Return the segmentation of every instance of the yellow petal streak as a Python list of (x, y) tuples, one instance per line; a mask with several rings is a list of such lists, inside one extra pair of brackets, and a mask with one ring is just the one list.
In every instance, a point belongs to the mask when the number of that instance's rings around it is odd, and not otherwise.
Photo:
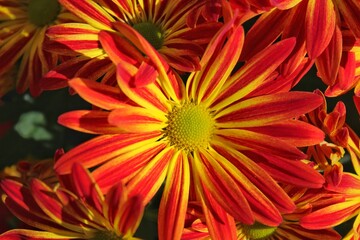
[(56, 0), (30, 0), (29, 6), (28, 7), (28, 11), (29, 21), (35, 25), (39, 26), (40, 27), (50, 24), (56, 19), (61, 9), (59, 2)]
[(189, 151), (193, 151), (198, 148), (204, 147), (205, 148), (207, 147), (210, 141), (214, 131), (215, 122), (212, 115), (205, 107), (201, 105), (197, 105), (193, 103), (186, 103), (181, 106), (175, 106), (172, 110), (167, 116), (168, 120), (168, 124), (164, 130), (165, 136), (167, 136), (169, 140), (171, 145), (173, 145), (179, 149), (183, 149)]
[(260, 240), (266, 239), (269, 237), (276, 231), (277, 227), (272, 227), (264, 225), (260, 223), (256, 222), (255, 224), (251, 225), (242, 225), (242, 229), (249, 239)]

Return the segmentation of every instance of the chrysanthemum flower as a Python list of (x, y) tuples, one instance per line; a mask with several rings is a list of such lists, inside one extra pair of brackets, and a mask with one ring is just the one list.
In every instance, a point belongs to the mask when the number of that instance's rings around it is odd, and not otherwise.
[(28, 186), (18, 181), (11, 179), (3, 179), (0, 184), (1, 188), (4, 192), (2, 199), (11, 212), (24, 222), (41, 230), (36, 230), (16, 229), (8, 231), (0, 235), (0, 239), (131, 239), (135, 232), (139, 224), (143, 214), (144, 206), (140, 198), (136, 196), (129, 197), (127, 190), (121, 183), (115, 185), (105, 196), (101, 191), (89, 172), (78, 163), (73, 165), (70, 175), (60, 177), (61, 184), (52, 188), (42, 181), (36, 178), (31, 179)]
[(103, 30), (122, 35), (124, 39), (121, 43), (122, 49), (120, 57), (125, 61), (129, 61), (129, 54), (137, 56), (134, 64), (143, 62), (142, 53), (136, 49), (126, 40), (127, 36), (120, 23), (124, 23), (136, 30), (152, 45), (173, 68), (183, 72), (188, 72), (200, 69), (199, 58), (203, 53), (207, 44), (220, 27), (221, 23), (202, 17), (193, 21), (189, 16), (193, 11), (205, 4), (209, 4), (207, 0), (195, 1), (180, 0), (172, 1), (130, 1), (88, 0), (84, 1), (70, 0), (60, 0), (61, 4), (70, 11), (84, 20), (86, 24), (61, 24), (48, 29), (47, 34), (51, 40), (46, 48), (50, 51), (65, 54), (72, 56), (81, 54), (82, 57), (74, 58), (70, 61), (64, 63), (49, 73), (44, 80), (43, 85), (44, 89), (54, 89), (67, 86), (66, 80), (75, 76), (97, 79), (107, 74), (104, 82), (115, 72), (115, 68), (104, 51), (102, 46), (99, 42), (99, 32)]
[[(325, 84), (329, 86), (326, 91), (326, 95), (333, 96), (341, 94), (353, 87), (355, 70), (354, 63), (348, 55), (350, 47), (346, 41), (349, 33), (352, 38), (360, 39), (360, 2), (355, 0), (304, 0), (287, 10), (282, 10), (277, 8), (273, 8), (261, 16), (247, 34), (247, 38), (244, 44), (245, 51), (242, 54), (242, 59), (247, 59), (257, 52), (277, 39), (281, 34), (282, 38), (296, 37), (297, 42), (293, 52), (286, 61), (282, 69), (281, 73), (285, 75), (290, 74), (302, 63), (304, 56), (308, 56), (307, 61), (311, 64), (315, 62), (319, 76)], [(266, 31), (271, 26), (272, 31)], [(264, 36), (263, 31), (269, 33)]]
[[(295, 118), (313, 109), (321, 104), (322, 98), (316, 94), (303, 92), (284, 92), (272, 94), (263, 93), (262, 85), (292, 50), (295, 43), (294, 39), (284, 40), (256, 55), (235, 73), (231, 74), (240, 54), (244, 35), (242, 27), (234, 25), (234, 19), (222, 28), (211, 41), (201, 61), (201, 71), (191, 73), (185, 86), (181, 79), (166, 63), (140, 34), (126, 24), (123, 27), (135, 46), (143, 50), (156, 67), (158, 74), (156, 82), (134, 87), (139, 69), (133, 65), (125, 63), (118, 58), (117, 39), (114, 35), (104, 33), (102, 44), (117, 67), (117, 78), (119, 87), (109, 86), (89, 80), (78, 78), (72, 80), (68, 83), (79, 95), (92, 104), (103, 110), (82, 110), (66, 113), (60, 116), (58, 123), (77, 130), (101, 135), (76, 147), (68, 152), (57, 161), (55, 168), (60, 175), (69, 173), (74, 162), (80, 161), (88, 168), (95, 168), (93, 174), (100, 187), (105, 191), (118, 181), (123, 179), (128, 187), (131, 195), (142, 195), (146, 203), (150, 201), (165, 180), (165, 185), (159, 211), (159, 235), (161, 239), (179, 239), (183, 228), (189, 191), (195, 192), (212, 215), (225, 210), (228, 215), (246, 224), (251, 224), (255, 221), (274, 226), (282, 222), (281, 213), (294, 211), (294, 204), (272, 177), (277, 174), (277, 179), (308, 187), (321, 187), (324, 182), (322, 176), (299, 160), (307, 156), (296, 147), (316, 144), (323, 140), (324, 134), (318, 129)], [(282, 82), (272, 81), (275, 88)], [(257, 164), (262, 164), (273, 176)]]
[(325, 178), (329, 184), (337, 185), (337, 183), (341, 181), (343, 171), (343, 167), (340, 161), (344, 154), (344, 149), (346, 149), (349, 154), (356, 172), (360, 175), (360, 167), (359, 163), (360, 155), (360, 143), (359, 138), (357, 135), (346, 122), (346, 107), (343, 102), (339, 101), (331, 112), (328, 112), (326, 101), (324, 95), (318, 90), (315, 92), (324, 98), (323, 104), (308, 114), (307, 115), (307, 121), (323, 130), (329, 142), (324, 142), (318, 145), (310, 146), (308, 149), (308, 155), (312, 157), (317, 162), (319, 169), (324, 171)]
[[(324, 229), (306, 229), (300, 226), (299, 221), (301, 218), (312, 212), (323, 208), (332, 204), (343, 202), (345, 198), (340, 194), (335, 194), (323, 189), (308, 189), (285, 185), (283, 187), (285, 192), (289, 195), (296, 205), (296, 208), (293, 213), (283, 214), (283, 221), (279, 226), (273, 227), (264, 225), (256, 222), (254, 225), (245, 225), (238, 222), (236, 226), (236, 235), (233, 236), (233, 239), (244, 240), (268, 240), (291, 239), (305, 239), (312, 240), (323, 239), (330, 240), (341, 239), (341, 236), (334, 230), (330, 228)], [(197, 210), (195, 203), (192, 203), (192, 208), (188, 209), (188, 225), (184, 230), (182, 237), (183, 240), (200, 239), (211, 239), (207, 229), (206, 222), (202, 222), (205, 218), (200, 211)], [(227, 236), (224, 232), (224, 236)]]
[(352, 218), (356, 217), (351, 230), (343, 239), (348, 240), (356, 240), (360, 238), (360, 176), (350, 173), (344, 173), (341, 182), (336, 186), (328, 185), (327, 189), (334, 192), (344, 195), (346, 201), (342, 202), (333, 204), (322, 209), (317, 210), (302, 218), (300, 222), (302, 226), (308, 229), (323, 229), (339, 225)]
[[(51, 25), (71, 21), (75, 21), (75, 17), (70, 14), (61, 7), (57, 0), (2, 0), (0, 3), (0, 76), (10, 71), (15, 67), (17, 67), (16, 86), (18, 92), (22, 93), (29, 88), (32, 95), (38, 95), (41, 91), (39, 85), (40, 78), (51, 69), (55, 67), (58, 61), (58, 55), (50, 53), (43, 50), (43, 45), (45, 37), (45, 31)], [(15, 66), (19, 62), (19, 66)]]

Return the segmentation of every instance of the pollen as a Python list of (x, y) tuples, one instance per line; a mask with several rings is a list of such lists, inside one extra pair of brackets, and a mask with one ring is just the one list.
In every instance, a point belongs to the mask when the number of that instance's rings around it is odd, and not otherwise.
[(179, 107), (175, 106), (168, 115), (168, 124), (165, 130), (165, 136), (167, 136), (170, 142), (170, 144), (175, 146), (179, 149), (183, 149), (191, 152), (199, 148), (206, 148), (211, 140), (213, 133), (215, 124), (215, 120), (209, 111), (203, 106), (192, 103), (187, 103)]
[(273, 227), (264, 225), (258, 222), (256, 222), (252, 225), (242, 225), (243, 230), (249, 239), (259, 240), (263, 240), (267, 239), (271, 236), (273, 235), (277, 228), (278, 227)]
[(163, 45), (164, 40), (164, 36), (163, 32), (160, 27), (153, 23), (149, 22), (141, 22), (143, 23), (138, 23), (133, 25), (133, 28), (139, 32), (155, 49), (160, 49)]
[(28, 13), (29, 21), (35, 25), (40, 27), (51, 24), (54, 20), (55, 21), (59, 13), (60, 13), (61, 7), (58, 1), (56, 0), (30, 0), (28, 7)]

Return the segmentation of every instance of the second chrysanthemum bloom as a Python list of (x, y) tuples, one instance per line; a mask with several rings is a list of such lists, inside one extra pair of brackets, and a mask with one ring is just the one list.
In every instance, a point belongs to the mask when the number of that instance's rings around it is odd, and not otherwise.
[(127, 1), (89, 0), (85, 1), (67, 0), (60, 0), (61, 4), (70, 11), (84, 20), (85, 24), (74, 23), (57, 25), (48, 30), (47, 34), (51, 41), (46, 45), (49, 51), (60, 53), (76, 57), (59, 66), (47, 75), (43, 85), (44, 89), (55, 89), (67, 86), (66, 79), (78, 76), (96, 79), (103, 77), (103, 82), (111, 82), (115, 71), (112, 64), (99, 41), (99, 31), (108, 31), (122, 36), (121, 53), (118, 57), (128, 62), (128, 55), (135, 55), (139, 64), (143, 61), (141, 56), (145, 54), (132, 46), (132, 41), (124, 31), (121, 23), (125, 24), (141, 34), (162, 56), (174, 69), (183, 72), (188, 72), (200, 69), (199, 60), (210, 40), (222, 24), (217, 21), (217, 14), (204, 17), (198, 16), (194, 19), (194, 13), (199, 7), (212, 2), (207, 0), (195, 1), (180, 0), (172, 1)]

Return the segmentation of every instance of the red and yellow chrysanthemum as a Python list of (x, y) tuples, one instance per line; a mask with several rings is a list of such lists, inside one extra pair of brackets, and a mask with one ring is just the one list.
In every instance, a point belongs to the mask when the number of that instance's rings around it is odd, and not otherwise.
[(97, 79), (105, 75), (103, 82), (111, 82), (112, 76), (114, 76), (115, 68), (105, 52), (99, 41), (99, 32), (104, 31), (109, 31), (115, 34), (119, 34), (125, 38), (121, 43), (121, 53), (118, 57), (128, 62), (129, 55), (135, 55), (135, 61), (139, 64), (143, 61), (142, 52), (132, 46), (120, 23), (124, 23), (136, 30), (149, 42), (152, 48), (156, 49), (173, 68), (182, 72), (188, 72), (200, 69), (199, 60), (207, 44), (221, 26), (216, 17), (211, 15), (211, 10), (204, 18), (204, 14), (195, 17), (191, 13), (205, 4), (211, 4), (211, 1), (204, 0), (196, 1), (181, 0), (171, 1), (127, 1), (91, 0), (82, 1), (72, 0), (60, 0), (61, 4), (70, 11), (84, 20), (85, 24), (71, 23), (54, 26), (47, 31), (50, 41), (47, 47), (49, 51), (65, 54), (72, 56), (79, 56), (64, 63), (49, 73), (43, 81), (43, 88), (48, 89), (54, 89), (66, 86), (67, 82), (62, 80), (76, 76)]
[[(284, 4), (285, 6), (294, 5), (292, 8), (286, 10), (280, 9), (275, 7), (261, 15), (260, 17), (249, 31), (244, 46), (245, 51), (242, 54), (242, 59), (247, 59), (257, 52), (277, 39), (281, 35), (282, 38), (296, 37), (297, 41), (293, 52), (286, 61), (280, 72), (285, 75), (290, 74), (298, 68), (303, 68), (302, 64), (305, 56), (308, 65), (315, 63), (319, 76), (328, 87), (324, 94), (328, 96), (337, 96), (353, 88), (356, 82), (355, 67), (356, 62), (354, 57), (350, 50), (354, 41), (349, 43), (348, 38), (360, 39), (360, 2), (356, 0), (304, 0), (302, 1), (280, 1), (279, 5)], [(272, 31), (267, 31), (271, 25)], [(265, 30), (268, 34), (264, 35)]]
[(122, 39), (104, 31), (102, 44), (117, 68), (118, 88), (76, 77), (68, 83), (81, 97), (101, 110), (82, 110), (66, 113), (60, 116), (58, 123), (77, 130), (101, 135), (70, 150), (56, 162), (55, 169), (60, 174), (68, 174), (75, 162), (80, 161), (85, 167), (94, 169), (93, 176), (103, 191), (107, 191), (117, 181), (124, 181), (131, 195), (142, 195), (146, 203), (150, 201), (165, 180), (163, 197), (160, 204), (158, 226), (160, 239), (179, 239), (182, 233), (189, 193), (197, 194), (207, 212), (209, 217), (221, 214), (249, 225), (255, 221), (275, 227), (282, 222), (281, 213), (293, 212), (295, 205), (274, 179), (312, 188), (320, 188), (324, 182), (322, 176), (310, 167), (299, 161), (307, 156), (296, 147), (316, 144), (322, 141), (324, 136), (323, 131), (295, 118), (321, 105), (323, 99), (316, 94), (303, 92), (281, 92), (267, 95), (264, 87), (267, 81), (271, 81), (275, 88), (283, 82), (274, 80), (274, 71), (291, 52), (295, 43), (294, 39), (284, 40), (266, 49), (251, 59), (235, 73), (231, 74), (241, 52), (244, 35), (242, 27), (234, 25), (235, 18), (226, 24), (211, 41), (201, 61), (201, 71), (191, 73), (185, 86), (182, 80), (140, 34), (127, 24), (122, 24), (123, 31), (136, 47), (145, 52), (157, 70), (157, 81), (138, 86), (138, 72), (144, 70), (122, 60), (118, 55), (117, 43)]
[(57, 0), (2, 0), (0, 3), (0, 76), (12, 71), (16, 71), (16, 87), (18, 92), (22, 93), (29, 88), (32, 95), (39, 95), (41, 91), (39, 83), (43, 75), (56, 66), (58, 62), (58, 55), (44, 51), (43, 46), (46, 30), (50, 25), (72, 21), (75, 21), (75, 17), (63, 9)]
[(345, 197), (345, 201), (343, 202), (333, 204), (322, 209), (317, 210), (302, 218), (300, 222), (303, 227), (310, 229), (323, 229), (339, 225), (354, 217), (356, 217), (351, 230), (343, 239), (348, 240), (355, 240), (360, 238), (360, 176), (350, 173), (344, 173), (342, 177), (341, 182), (336, 186), (328, 184), (327, 188), (328, 190), (341, 194)]
[(49, 185), (37, 178), (33, 178), (26, 184), (10, 178), (6, 178), (0, 182), (0, 186), (4, 193), (2, 197), (3, 201), (12, 213), (27, 224), (41, 230), (16, 229), (8, 231), (0, 235), (0, 239), (132, 239), (143, 214), (144, 206), (140, 197), (135, 196), (129, 197), (127, 189), (123, 184), (119, 183), (112, 188), (104, 195), (90, 173), (79, 163), (73, 165), (70, 175), (66, 176), (59, 176), (60, 184), (55, 185), (54, 187)]
[[(343, 202), (345, 198), (340, 194), (335, 194), (323, 189), (311, 189), (295, 187), (290, 185), (284, 185), (283, 188), (285, 192), (289, 195), (296, 205), (296, 209), (291, 213), (283, 214), (283, 221), (279, 226), (273, 227), (264, 225), (256, 222), (254, 225), (245, 225), (241, 223), (236, 223), (236, 236), (232, 239), (243, 240), (276, 240), (289, 239), (293, 240), (311, 239), (316, 240), (321, 239), (332, 240), (341, 239), (341, 236), (334, 230), (330, 228), (324, 229), (307, 229), (300, 226), (299, 221), (301, 218), (312, 212), (323, 208), (332, 204)], [(192, 202), (191, 206), (188, 210), (187, 225), (183, 232), (182, 239), (186, 240), (197, 239), (211, 239), (206, 225), (205, 218), (201, 210), (199, 211), (198, 203)], [(223, 236), (228, 236), (225, 232)]]

